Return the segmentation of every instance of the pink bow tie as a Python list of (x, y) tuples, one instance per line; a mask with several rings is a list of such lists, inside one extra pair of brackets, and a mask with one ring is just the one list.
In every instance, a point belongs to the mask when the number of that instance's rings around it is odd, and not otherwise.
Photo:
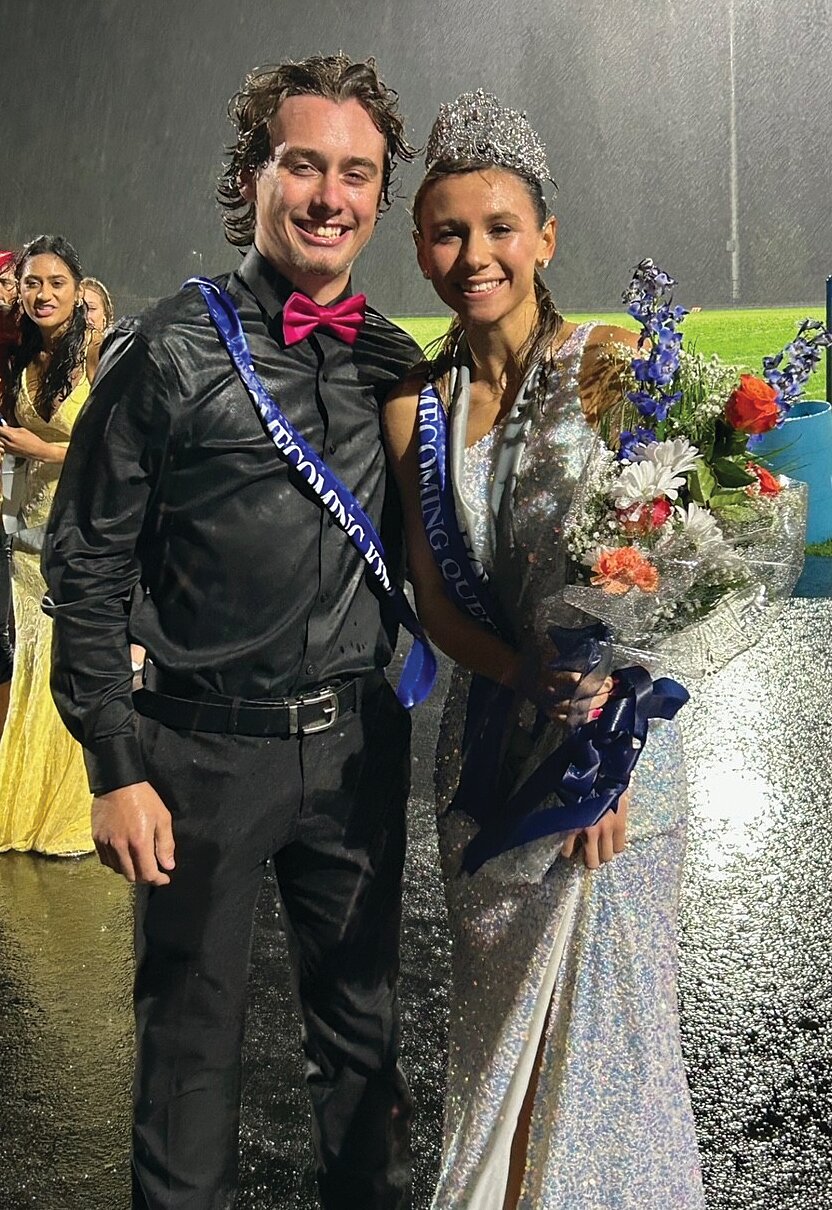
[(354, 344), (364, 320), (366, 296), (358, 293), (330, 306), (321, 306), (304, 294), (293, 292), (285, 304), (283, 310), (283, 331), (286, 346), (298, 343), (319, 328), (326, 330), (350, 345)]

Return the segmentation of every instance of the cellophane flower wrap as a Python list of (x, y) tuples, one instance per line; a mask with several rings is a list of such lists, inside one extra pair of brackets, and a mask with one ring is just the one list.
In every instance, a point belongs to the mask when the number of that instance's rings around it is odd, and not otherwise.
[(638, 351), (619, 345), (611, 352), (623, 398), (602, 417), (599, 440), (566, 521), (566, 538), (575, 581), (564, 590), (565, 601), (609, 626), (616, 644), (642, 665), (657, 664), (688, 681), (716, 670), (759, 639), (793, 589), (803, 564), (807, 494), (806, 485), (769, 471), (754, 454), (754, 437), (782, 425), (832, 337), (819, 321), (803, 320), (794, 340), (778, 354), (765, 360), (760, 378), (683, 347), (680, 329), (687, 311), (671, 302), (674, 280), (649, 260), (641, 261), (623, 298), (629, 312), (641, 325)]

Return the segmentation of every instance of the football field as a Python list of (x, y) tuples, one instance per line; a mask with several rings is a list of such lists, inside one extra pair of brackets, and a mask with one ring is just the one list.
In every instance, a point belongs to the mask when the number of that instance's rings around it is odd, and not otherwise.
[[(801, 308), (772, 308), (705, 310), (688, 315), (682, 326), (686, 345), (708, 355), (716, 353), (725, 361), (739, 366), (745, 371), (760, 374), (762, 370), (762, 357), (777, 353), (795, 334), (800, 321), (807, 316), (818, 319), (824, 319), (824, 307), (820, 305)], [(395, 321), (407, 330), (423, 348), (446, 330), (449, 321), (443, 317), (405, 317)], [(587, 314), (570, 312), (565, 318), (578, 323), (591, 319), (637, 329), (637, 324), (622, 311)], [(822, 399), (826, 398), (824, 362), (808, 382), (806, 398)]]

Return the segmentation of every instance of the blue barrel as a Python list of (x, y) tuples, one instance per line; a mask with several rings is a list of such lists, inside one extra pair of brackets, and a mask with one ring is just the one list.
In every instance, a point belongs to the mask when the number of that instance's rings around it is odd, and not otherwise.
[(759, 453), (774, 470), (807, 483), (809, 487), (807, 542), (811, 544), (832, 540), (832, 403), (821, 400), (802, 400), (793, 406), (782, 426), (764, 434), (762, 440), (751, 448), (754, 454)]

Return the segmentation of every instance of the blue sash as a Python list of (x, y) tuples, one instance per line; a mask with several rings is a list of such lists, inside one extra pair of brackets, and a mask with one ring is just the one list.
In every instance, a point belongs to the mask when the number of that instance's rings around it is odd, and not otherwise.
[[(488, 588), (488, 578), (482, 565), (474, 559), (472, 551), (458, 524), (450, 463), (450, 440), (446, 413), (434, 384), (428, 381), (420, 393), (418, 407), (419, 442), (418, 447), (420, 501), (423, 522), (429, 545), (444, 582), (447, 595), (461, 611), (500, 634), (498, 606)], [(447, 810), (461, 809), (481, 821), (478, 812), (494, 799), (504, 758), (504, 748), (511, 731), (510, 722), (516, 702), (516, 692), (474, 672), (467, 699), (459, 785)]]
[(487, 577), (482, 566), (474, 561), (473, 553), (460, 530), (456, 515), (452, 482), (449, 466), (449, 445), (447, 419), (444, 408), (433, 383), (427, 382), (420, 393), (418, 408), (419, 440), (419, 482), (421, 510), (427, 538), (451, 600), (472, 618), (497, 630), (498, 609), (487, 587)]
[(350, 490), (337, 478), (286, 417), (255, 372), (249, 347), (234, 303), (229, 294), (208, 278), (192, 277), (184, 285), (196, 284), (202, 294), (219, 335), (276, 448), (283, 459), (303, 477), (313, 493), (354, 545), (391, 603), (397, 619), (414, 637), (397, 689), (397, 697), (408, 709), (426, 699), (432, 689), (436, 675), (436, 659), (422, 628), (401, 588), (391, 581), (384, 559), (382, 543), (370, 519)]
[[(463, 736), (460, 781), (448, 810), (462, 810), (479, 824), (479, 831), (466, 848), (461, 866), (471, 874), (491, 857), (547, 835), (592, 827), (609, 810), (615, 810), (643, 749), (650, 718), (673, 718), (689, 696), (682, 686), (666, 677), (654, 682), (645, 670), (635, 665), (616, 672), (616, 688), (599, 718), (580, 725), (518, 786), (513, 780), (510, 750), (516, 710), (516, 693), (475, 674), (471, 682)], [(449, 596), (464, 612), (500, 633), (499, 617), (483, 574), (469, 552), (458, 524), (449, 468), (447, 419), (433, 384), (427, 383), (419, 398), (419, 458), (421, 507), (429, 543)], [(599, 670), (612, 636), (602, 625), (574, 629), (554, 627), (548, 632), (560, 655), (549, 667), (568, 669), (603, 680)], [(539, 711), (532, 739), (539, 737), (549, 720)]]

